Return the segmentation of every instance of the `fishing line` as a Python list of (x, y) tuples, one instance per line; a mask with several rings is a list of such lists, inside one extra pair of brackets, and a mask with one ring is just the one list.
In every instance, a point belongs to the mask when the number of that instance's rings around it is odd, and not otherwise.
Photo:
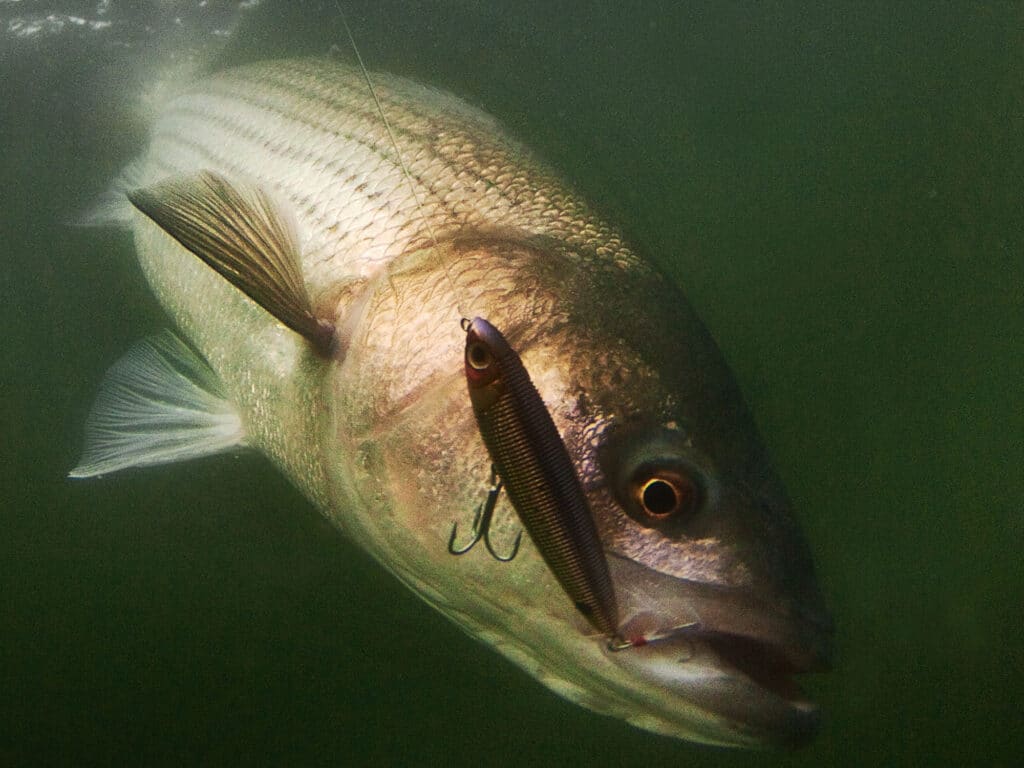
[[(618, 637), (619, 620), (616, 596), (599, 535), (571, 458), (551, 417), (517, 354), (510, 348), (501, 333), (483, 319), (468, 320), (462, 312), (454, 280), (442, 258), (442, 267), (452, 290), (468, 344), (480, 343), (476, 335), (483, 332), (502, 354), (493, 359), (507, 376), (496, 375), (500, 396), (495, 400), (474, 394), (491, 387), (470, 382), (470, 395), (485, 445), (512, 500), (512, 505), (535, 541), (545, 561), (575, 606), (595, 628), (607, 636), (614, 650), (641, 643)], [(361, 71), (427, 233), (438, 255), (440, 250), (434, 230), (426, 216), (420, 193), (404, 159), (339, 1), (334, 2)], [(493, 557), (504, 562), (514, 558), (519, 546), (519, 536), (510, 555), (497, 555), (489, 540), (490, 520), (501, 484), (492, 487), (474, 525), (475, 536), (469, 547), (454, 549), (456, 527), (452, 529), (447, 548), (452, 555), (465, 554), (481, 537)], [(467, 376), (474, 368), (471, 359), (467, 357)], [(387, 274), (394, 292), (393, 275)]]
[[(436, 251), (440, 254), (438, 241), (429, 219), (425, 213), (420, 193), (403, 158), (393, 131), (361, 55), (339, 0), (334, 1), (345, 31), (352, 48), (361, 72), (385, 129), (403, 175), (412, 194), (425, 229)], [(441, 262), (446, 277), (451, 287), (456, 303), (456, 310), (462, 321), (467, 319), (461, 308), (455, 283), (450, 274), (447, 264), (442, 257)], [(396, 300), (400, 301), (392, 276), (389, 271), (388, 276), (389, 283), (396, 296)]]

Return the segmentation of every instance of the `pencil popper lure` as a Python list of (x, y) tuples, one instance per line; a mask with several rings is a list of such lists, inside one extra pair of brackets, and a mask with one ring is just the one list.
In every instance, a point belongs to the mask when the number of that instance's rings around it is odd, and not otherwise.
[[(465, 370), (470, 398), (482, 438), (493, 462), (494, 471), (507, 494), (532, 541), (574, 605), (596, 629), (609, 636), (616, 636), (619, 625), (616, 597), (600, 538), (572, 461), (548, 411), (516, 352), (493, 325), (479, 317), (461, 322), (466, 333)], [(474, 523), (475, 537), (486, 536), (490, 515)], [(492, 512), (497, 493), (492, 489), (485, 512)]]

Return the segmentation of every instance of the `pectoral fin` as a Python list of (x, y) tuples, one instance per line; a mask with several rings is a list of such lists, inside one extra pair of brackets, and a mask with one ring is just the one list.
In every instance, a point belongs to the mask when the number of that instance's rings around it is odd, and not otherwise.
[(86, 422), (85, 448), (78, 464), (68, 475), (77, 478), (102, 475), (128, 468), (168, 463), (220, 453), (244, 445), (245, 433), (240, 415), (224, 396), (219, 380), (209, 366), (171, 332), (166, 331), (136, 345), (109, 370)]
[(147, 188), (133, 190), (127, 193), (130, 202), (188, 250), (197, 256), (285, 325), (305, 337), (322, 353), (329, 353), (334, 341), (334, 325), (316, 317), (303, 279), (294, 229), (266, 192), (258, 187), (233, 182), (211, 171), (202, 171), (197, 174), (169, 179)]

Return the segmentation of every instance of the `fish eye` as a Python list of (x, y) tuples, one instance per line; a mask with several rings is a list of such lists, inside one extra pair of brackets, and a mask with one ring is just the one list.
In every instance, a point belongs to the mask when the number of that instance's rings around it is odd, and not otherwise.
[(700, 501), (700, 495), (696, 482), (684, 472), (679, 470), (669, 472), (664, 470), (660, 472), (638, 472), (633, 481), (634, 497), (640, 510), (652, 521), (662, 521), (671, 518), (686, 518), (696, 510)]
[(493, 357), (489, 348), (481, 342), (477, 341), (468, 345), (466, 352), (466, 359), (471, 368), (477, 371), (484, 371), (488, 369), (493, 361)]
[(660, 478), (652, 478), (646, 482), (640, 490), (640, 502), (646, 512), (651, 515), (660, 517), (672, 513), (678, 507), (679, 499), (672, 484)]
[(611, 430), (598, 450), (599, 461), (622, 512), (643, 527), (657, 530), (668, 537), (685, 536), (705, 510), (713, 507), (716, 496), (713, 476), (706, 472), (700, 459), (676, 430), (648, 426), (641, 423)]

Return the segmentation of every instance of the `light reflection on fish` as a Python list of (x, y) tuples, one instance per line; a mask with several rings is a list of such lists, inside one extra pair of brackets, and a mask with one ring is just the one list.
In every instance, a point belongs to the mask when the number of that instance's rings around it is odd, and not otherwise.
[[(90, 219), (131, 229), (146, 278), (188, 344), (165, 337), (138, 347), (111, 371), (88, 423), (86, 451), (72, 475), (85, 476), (204, 455), (242, 445), (263, 452), (343, 531), (429, 603), (567, 699), (660, 733), (725, 745), (800, 744), (815, 733), (818, 712), (790, 680), (793, 673), (824, 668), (832, 629), (814, 577), (811, 557), (729, 371), (714, 344), (675, 287), (638, 256), (585, 203), (487, 116), (446, 93), (386, 75), (373, 76), (396, 138), (393, 145), (358, 72), (334, 61), (283, 61), (246, 66), (199, 82), (166, 104), (152, 127), (150, 144)], [(471, 515), (488, 480), (491, 462), (467, 402), (457, 308), (501, 327), (525, 365), (567, 450), (602, 542), (623, 631), (646, 637), (679, 627), (659, 642), (615, 653), (572, 606), (538, 551), (526, 541), (512, 564), (474, 553), (457, 559), (447, 552), (452, 514)], [(518, 522), (506, 503), (498, 502), (490, 532), (512, 543)]]

